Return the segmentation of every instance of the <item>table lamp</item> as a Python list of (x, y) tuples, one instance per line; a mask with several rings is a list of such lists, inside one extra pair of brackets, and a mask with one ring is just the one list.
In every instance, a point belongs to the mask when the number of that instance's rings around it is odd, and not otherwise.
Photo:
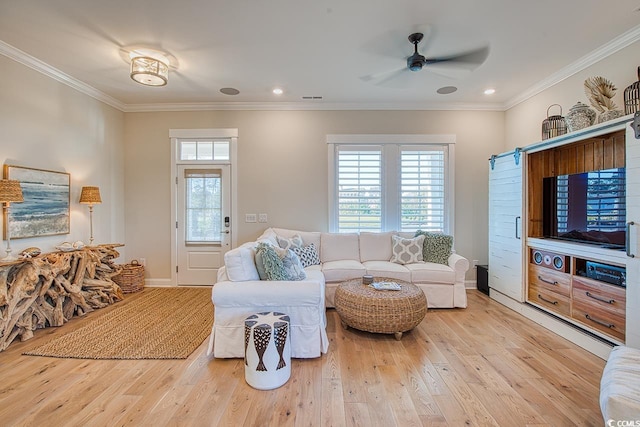
[(79, 203), (88, 205), (90, 214), (90, 240), (89, 245), (92, 246), (94, 241), (93, 232), (93, 223), (92, 219), (93, 211), (93, 204), (101, 204), (101, 199), (100, 194), (99, 187), (95, 186), (86, 186), (82, 188)]
[(8, 222), (10, 206), (11, 202), (17, 202), (15, 203), (23, 202), (24, 200), (19, 180), (2, 179), (0, 182), (0, 201), (3, 205), (4, 211), (4, 221), (6, 233), (6, 256), (0, 260), (0, 261), (7, 262), (17, 260), (17, 257), (11, 255), (10, 236), (10, 228)]

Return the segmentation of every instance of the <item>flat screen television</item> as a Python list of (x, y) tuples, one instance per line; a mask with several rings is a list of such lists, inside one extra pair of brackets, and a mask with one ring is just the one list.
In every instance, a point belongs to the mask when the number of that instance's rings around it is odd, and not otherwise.
[(599, 245), (603, 247), (614, 249), (624, 249), (626, 237), (625, 178), (625, 168), (616, 168), (582, 173), (543, 178), (543, 233), (546, 237)]

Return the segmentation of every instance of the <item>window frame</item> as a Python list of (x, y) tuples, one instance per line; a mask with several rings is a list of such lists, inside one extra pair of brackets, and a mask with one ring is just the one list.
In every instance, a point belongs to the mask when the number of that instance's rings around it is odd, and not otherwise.
[(456, 136), (452, 134), (331, 134), (326, 137), (328, 148), (328, 223), (330, 232), (338, 232), (337, 185), (337, 148), (353, 148), (369, 146), (380, 146), (382, 151), (382, 198), (383, 202), (382, 231), (395, 231), (400, 225), (399, 187), (400, 181), (400, 164), (402, 147), (410, 147), (414, 149), (422, 146), (426, 149), (436, 146), (444, 150), (445, 158), (444, 228), (442, 232), (452, 235), (455, 228), (454, 220), (455, 216), (455, 150)]

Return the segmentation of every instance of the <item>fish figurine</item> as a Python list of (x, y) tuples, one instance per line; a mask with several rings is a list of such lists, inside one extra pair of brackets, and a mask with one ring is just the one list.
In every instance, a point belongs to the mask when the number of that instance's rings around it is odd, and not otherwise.
[(274, 322), (274, 342), (280, 358), (276, 370), (286, 367), (286, 363), (283, 357), (284, 349), (286, 343), (288, 332), (288, 327), (290, 319), (289, 316), (285, 315), (282, 313), (274, 313), (274, 315), (281, 315), (278, 321)]
[(254, 343), (255, 349), (259, 357), (259, 362), (256, 368), (256, 371), (266, 371), (268, 370), (264, 364), (263, 357), (271, 338), (272, 329), (271, 325), (264, 323), (266, 324), (260, 324), (254, 327), (253, 333)]
[(248, 362), (246, 356), (247, 352), (248, 344), (250, 340), (251, 331), (251, 327), (255, 325), (258, 321), (249, 319), (256, 319), (258, 315), (252, 315), (245, 320), (245, 331), (244, 335), (245, 341), (245, 365), (249, 366), (248, 365)]

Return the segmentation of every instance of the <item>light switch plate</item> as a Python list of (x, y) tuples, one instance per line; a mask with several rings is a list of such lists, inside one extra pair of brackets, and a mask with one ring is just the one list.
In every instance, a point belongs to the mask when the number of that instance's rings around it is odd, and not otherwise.
[(257, 218), (256, 214), (245, 214), (245, 222), (248, 223), (253, 223), (257, 222)]

